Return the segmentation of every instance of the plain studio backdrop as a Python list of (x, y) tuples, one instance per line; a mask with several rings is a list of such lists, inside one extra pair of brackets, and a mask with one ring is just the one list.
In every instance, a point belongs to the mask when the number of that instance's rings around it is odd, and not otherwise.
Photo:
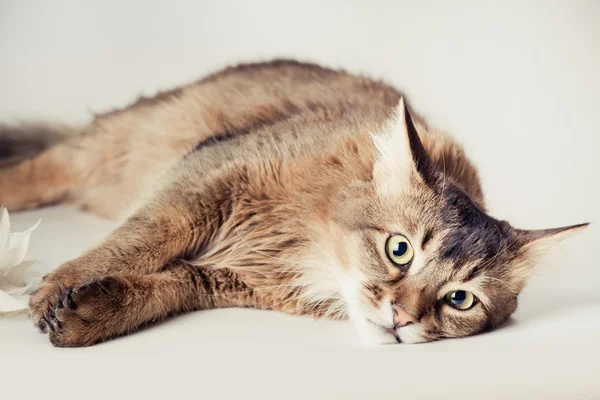
[[(486, 2), (310, 1), (12, 1), (0, 0), (0, 121), (36, 119), (79, 123), (90, 119), (92, 114), (127, 105), (136, 98), (187, 83), (230, 64), (284, 57), (316, 62), (388, 80), (407, 93), (413, 105), (432, 125), (449, 131), (462, 142), (480, 170), (491, 215), (523, 228), (546, 228), (589, 221), (599, 223), (600, 123), (600, 2)], [(321, 321), (251, 310), (220, 310), (188, 314), (129, 337), (85, 349), (56, 349), (23, 318), (0, 320), (0, 393), (19, 394), (17, 398), (161, 396), (192, 398), (253, 397), (276, 398), (366, 398), (367, 394), (414, 398), (456, 394), (478, 398), (600, 398), (600, 383), (597, 378), (600, 325), (600, 248), (598, 224), (593, 225), (555, 249), (540, 263), (528, 288), (521, 294), (519, 310), (505, 327), (477, 337), (419, 345), (365, 347), (358, 344), (352, 327), (346, 322)], [(116, 224), (63, 207), (13, 214), (14, 228), (21, 230), (42, 216), (42, 225), (33, 235), (30, 250), (44, 273), (100, 241)]]

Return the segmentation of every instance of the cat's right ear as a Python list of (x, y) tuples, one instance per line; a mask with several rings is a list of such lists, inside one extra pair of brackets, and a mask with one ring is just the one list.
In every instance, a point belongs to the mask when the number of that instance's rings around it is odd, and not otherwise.
[(424, 148), (403, 98), (401, 98), (392, 116), (388, 121), (382, 134), (373, 136), (377, 153), (374, 168), (374, 181), (384, 192), (397, 191), (406, 183), (412, 174), (417, 173), (428, 184), (432, 186), (435, 182), (436, 174), (434, 165)]

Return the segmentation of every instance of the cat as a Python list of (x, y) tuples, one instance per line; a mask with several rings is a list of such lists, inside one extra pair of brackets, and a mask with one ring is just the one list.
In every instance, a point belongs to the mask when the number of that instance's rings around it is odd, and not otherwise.
[(409, 108), (400, 92), (386, 83), (308, 63), (286, 60), (233, 66), (184, 87), (139, 100), (128, 107), (98, 115), (88, 126), (70, 127), (47, 125), (1, 126), (0, 199), (11, 211), (67, 202), (104, 217), (121, 218), (124, 222), (103, 243), (48, 274), (30, 300), (30, 316), (55, 346), (87, 346), (133, 332), (151, 322), (189, 311), (227, 307), (250, 307), (353, 321), (361, 338), (370, 343), (416, 343), (477, 334), (499, 325), (516, 310), (518, 298), (537, 259), (549, 247), (588, 224), (541, 230), (522, 230), (487, 215), (477, 170), (458, 143), (445, 134), (431, 128)]

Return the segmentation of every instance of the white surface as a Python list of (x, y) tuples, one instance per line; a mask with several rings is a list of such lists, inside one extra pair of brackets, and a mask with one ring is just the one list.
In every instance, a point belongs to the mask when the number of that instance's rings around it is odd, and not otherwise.
[[(187, 82), (232, 62), (286, 56), (321, 62), (388, 79), (406, 91), (416, 108), (435, 125), (449, 130), (464, 143), (481, 171), (491, 213), (524, 228), (541, 228), (588, 221), (599, 222), (600, 124), (596, 111), (600, 108), (600, 2), (503, 3), (492, 7), (478, 2), (465, 3), (333, 2), (179, 2), (137, 1), (37, 2), (1, 0), (0, 5), (0, 120), (34, 117), (67, 121), (83, 121), (91, 112), (124, 105), (138, 96)], [(600, 323), (599, 225), (595, 224), (563, 245), (545, 259), (520, 299), (520, 309), (506, 326), (493, 332), (471, 338), (418, 345), (403, 345), (367, 348), (358, 346), (351, 325), (249, 310), (221, 310), (188, 314), (126, 338), (85, 349), (55, 349), (24, 320), (0, 320), (0, 397), (5, 398), (143, 398), (375, 398), (366, 394), (411, 398), (460, 396), (464, 398), (600, 398), (598, 374)], [(47, 271), (101, 240), (115, 225), (64, 207), (13, 215), (14, 229), (24, 229), (42, 215), (44, 221), (32, 238), (31, 253), (43, 263), (39, 268)]]

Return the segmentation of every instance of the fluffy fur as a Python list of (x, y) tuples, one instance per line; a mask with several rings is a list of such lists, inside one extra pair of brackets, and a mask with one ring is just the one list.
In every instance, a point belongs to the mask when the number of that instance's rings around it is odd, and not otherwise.
[[(33, 321), (58, 346), (86, 346), (131, 332), (151, 321), (186, 311), (222, 307), (252, 307), (334, 318), (351, 318), (366, 341), (379, 343), (418, 342), (475, 334), (498, 324), (515, 311), (518, 294), (523, 288), (536, 255), (545, 244), (558, 240), (579, 226), (542, 231), (522, 231), (486, 215), (477, 172), (459, 145), (444, 134), (429, 128), (405, 106), (398, 91), (383, 82), (290, 60), (231, 67), (195, 83), (99, 116), (72, 135), (60, 135), (61, 140), (24, 146), (30, 151), (20, 151), (12, 131), (23, 128), (3, 127), (0, 143), (11, 143), (2, 157), (16, 161), (0, 170), (0, 201), (15, 210), (65, 201), (106, 217), (123, 217), (127, 220), (99, 246), (51, 272), (29, 302)], [(385, 255), (386, 238), (397, 232), (407, 237), (416, 253), (411, 263), (399, 269)], [(456, 311), (442, 300), (448, 290), (470, 290), (480, 300), (471, 310)], [(395, 325), (393, 303), (414, 317), (415, 323), (405, 326)]]

